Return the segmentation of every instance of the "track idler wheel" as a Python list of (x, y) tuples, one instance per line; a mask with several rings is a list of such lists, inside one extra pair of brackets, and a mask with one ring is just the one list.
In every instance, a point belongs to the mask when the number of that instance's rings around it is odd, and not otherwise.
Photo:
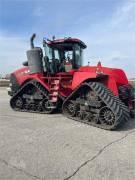
[(111, 109), (106, 106), (104, 108), (103, 106), (100, 110), (99, 115), (99, 121), (101, 124), (108, 125), (113, 125), (115, 122), (115, 115)]
[(68, 102), (65, 108), (65, 114), (67, 114), (69, 116), (74, 117), (76, 113), (76, 107), (74, 102), (72, 101), (68, 101)]
[(49, 114), (53, 112), (55, 107), (53, 104), (54, 103), (52, 103), (47, 99), (49, 98), (45, 98), (42, 102), (42, 106), (41, 106), (44, 113)]
[(14, 106), (16, 109), (22, 109), (23, 107), (23, 99), (21, 97), (17, 97), (19, 98), (15, 99)]

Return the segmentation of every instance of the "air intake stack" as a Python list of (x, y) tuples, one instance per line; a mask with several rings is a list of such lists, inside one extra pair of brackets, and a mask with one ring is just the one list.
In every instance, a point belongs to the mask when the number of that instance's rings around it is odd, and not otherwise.
[(38, 73), (42, 73), (43, 71), (43, 65), (42, 61), (43, 55), (42, 49), (39, 47), (34, 47), (34, 42), (33, 42), (36, 36), (36, 34), (33, 34), (31, 38), (30, 39), (30, 43), (31, 49), (26, 52), (27, 53), (28, 65), (29, 66), (30, 74)]

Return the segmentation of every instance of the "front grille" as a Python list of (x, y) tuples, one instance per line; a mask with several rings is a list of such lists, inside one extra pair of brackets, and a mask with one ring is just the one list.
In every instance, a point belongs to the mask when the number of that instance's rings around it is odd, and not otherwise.
[(18, 90), (19, 86), (18, 82), (14, 74), (11, 74), (10, 79), (10, 87), (12, 91), (12, 92), (16, 92)]

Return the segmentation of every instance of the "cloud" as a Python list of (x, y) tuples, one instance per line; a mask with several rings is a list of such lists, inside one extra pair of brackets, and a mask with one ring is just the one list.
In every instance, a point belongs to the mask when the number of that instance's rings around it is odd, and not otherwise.
[[(9, 37), (9, 33), (0, 31), (0, 74), (6, 75), (4, 74), (10, 73), (16, 69), (21, 67), (23, 62), (27, 60), (26, 52), (29, 48), (30, 50), (30, 37), (25, 36), (17, 36), (11, 33)], [(37, 35), (35, 41), (35, 45), (37, 46), (41, 46), (42, 38), (39, 38), (41, 37)]]
[(41, 7), (39, 6), (35, 8), (33, 12), (33, 15), (39, 17), (43, 17), (45, 14), (45, 7)]
[(135, 25), (134, 21), (135, 17), (135, 2), (131, 1), (127, 1), (120, 5), (114, 10), (114, 11), (111, 18), (108, 19), (108, 21), (102, 21), (102, 23), (99, 23), (92, 27), (91, 26), (86, 29), (80, 36), (88, 45), (88, 49), (86, 52), (85, 61), (85, 65), (88, 61), (86, 60), (91, 61), (91, 64), (95, 64), (99, 59), (102, 61), (105, 66), (110, 66), (124, 69), (128, 76), (129, 77), (135, 77)]
[(10, 34), (10, 38), (8, 35), (1, 33), (0, 34), (0, 66), (0, 73), (3, 74), (9, 73), (16, 69), (17, 68), (21, 66), (22, 62), (26, 60), (26, 56), (25, 52), (28, 47), (29, 44), (28, 43), (23, 37), (19, 37), (13, 36)]
[(112, 23), (111, 21), (113, 27), (114, 27), (125, 24), (125, 21), (128, 25), (128, 27), (132, 27), (132, 25), (135, 25), (134, 23), (135, 11), (135, 1), (128, 0), (130, 1), (126, 1), (122, 7), (117, 9), (113, 16), (112, 21)]
[[(89, 61), (94, 65), (99, 59), (106, 66), (122, 68), (126, 71), (129, 77), (135, 76), (135, 37), (135, 25), (134, 21), (135, 17), (135, 2), (132, 0), (119, 1), (119, 2), (106, 5), (106, 0), (101, 3), (102, 9), (96, 1), (92, 1), (96, 3), (94, 4), (89, 2), (82, 6), (83, 3), (79, 5), (74, 2), (74, 4), (69, 4), (68, 1), (60, 4), (60, 10), (55, 7), (50, 1), (46, 1), (42, 4), (40, 3), (34, 4), (31, 10), (32, 18), (33, 18), (30, 22), (29, 26), (25, 26), (25, 31), (22, 29), (21, 35), (13, 35), (8, 27), (8, 35), (10, 32), (10, 38), (5, 31), (0, 33), (0, 72), (5, 73), (9, 72), (20, 66), (22, 62), (26, 59), (25, 51), (29, 48), (29, 37), (26, 36), (31, 32), (37, 32), (38, 34), (37, 38), (35, 43), (40, 42), (38, 46), (42, 46), (41, 44), (43, 36), (49, 37), (54, 34), (57, 36), (66, 36), (77, 37), (81, 39), (86, 43), (88, 47), (85, 53), (85, 65)], [(91, 5), (92, 9), (88, 8), (85, 9), (85, 13), (81, 10), (89, 5)], [(17, 23), (13, 22), (15, 27)], [(66, 8), (69, 11), (65, 11)], [(102, 12), (99, 12), (101, 8)], [(76, 10), (73, 8), (76, 7)], [(51, 12), (55, 12), (54, 14)]]

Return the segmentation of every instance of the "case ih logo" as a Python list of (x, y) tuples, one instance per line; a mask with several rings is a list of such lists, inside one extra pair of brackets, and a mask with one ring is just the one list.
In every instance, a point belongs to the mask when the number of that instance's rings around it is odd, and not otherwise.
[(27, 74), (29, 74), (30, 71), (28, 70), (24, 70), (26, 71), (16, 73), (19, 75), (19, 76)]

